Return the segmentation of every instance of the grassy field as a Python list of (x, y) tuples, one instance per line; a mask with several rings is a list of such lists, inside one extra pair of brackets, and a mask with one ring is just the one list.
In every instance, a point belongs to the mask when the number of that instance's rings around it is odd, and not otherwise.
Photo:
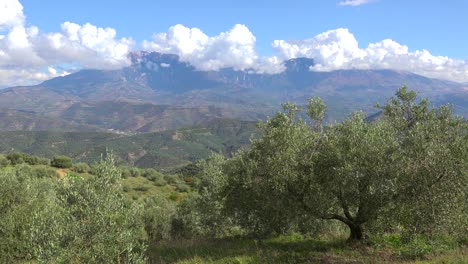
[(221, 240), (189, 241), (176, 241), (154, 246), (150, 249), (151, 255), (150, 263), (182, 263), (187, 264), (210, 263), (299, 263), (393, 263), (468, 263), (468, 252), (466, 248), (450, 250), (417, 258), (404, 255), (400, 250), (393, 248), (380, 248), (372, 246), (347, 244), (344, 238), (338, 238), (330, 240), (320, 240), (298, 236), (286, 236), (262, 241), (243, 239)]

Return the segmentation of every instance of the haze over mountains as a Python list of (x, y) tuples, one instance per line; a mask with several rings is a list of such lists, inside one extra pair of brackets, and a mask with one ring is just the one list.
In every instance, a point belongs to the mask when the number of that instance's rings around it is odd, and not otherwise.
[(437, 104), (450, 103), (454, 105), (455, 112), (468, 117), (468, 92), (464, 84), (428, 78), (407, 72), (388, 70), (340, 70), (328, 72), (317, 72), (309, 70), (314, 64), (313, 59), (299, 58), (284, 61), (286, 71), (276, 74), (262, 74), (247, 70), (241, 72), (228, 67), (217, 71), (199, 71), (188, 63), (180, 61), (177, 55), (141, 51), (130, 53), (131, 66), (116, 70), (84, 70), (62, 77), (55, 78), (34, 86), (14, 87), (0, 90), (0, 130), (43, 130), (147, 132), (181, 128), (205, 123), (220, 118), (229, 118), (245, 120), (256, 120), (264, 118), (278, 110), (282, 102), (291, 101), (301, 104), (305, 103), (307, 98), (316, 95), (323, 97), (328, 106), (328, 121), (341, 120), (354, 110), (363, 110), (370, 114), (375, 113), (374, 102), (383, 102), (391, 96), (397, 88), (406, 85)]

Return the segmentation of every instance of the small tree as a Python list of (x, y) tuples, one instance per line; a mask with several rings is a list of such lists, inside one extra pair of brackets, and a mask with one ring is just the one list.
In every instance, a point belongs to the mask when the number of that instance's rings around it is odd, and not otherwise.
[(16, 165), (24, 163), (25, 162), (24, 158), (25, 159), (26, 154), (19, 152), (14, 152), (7, 155), (7, 159), (10, 161), (11, 165)]
[(71, 157), (60, 155), (58, 156), (54, 156), (51, 162), (51, 166), (58, 168), (70, 168), (73, 166)]

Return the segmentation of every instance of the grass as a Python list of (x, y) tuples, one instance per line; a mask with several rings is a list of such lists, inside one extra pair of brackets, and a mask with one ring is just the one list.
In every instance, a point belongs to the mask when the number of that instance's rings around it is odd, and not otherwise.
[(179, 240), (152, 246), (149, 250), (150, 254), (150, 263), (180, 263), (187, 264), (210, 263), (322, 263), (416, 263), (468, 263), (468, 250), (464, 248), (448, 251), (435, 255), (429, 255), (420, 260), (407, 259), (388, 249), (380, 249), (365, 245), (349, 245), (344, 238), (340, 238), (329, 240), (323, 240), (293, 235), (264, 240), (240, 239), (206, 240)]
[[(154, 182), (142, 176), (136, 177), (129, 177), (122, 180), (122, 186), (126, 194), (133, 199), (137, 200), (155, 196), (162, 195), (168, 199), (173, 200), (175, 195), (180, 196), (184, 196), (185, 194), (178, 192), (176, 184), (172, 185), (168, 184), (163, 186), (159, 186)], [(184, 197), (179, 197), (176, 199), (181, 199)]]

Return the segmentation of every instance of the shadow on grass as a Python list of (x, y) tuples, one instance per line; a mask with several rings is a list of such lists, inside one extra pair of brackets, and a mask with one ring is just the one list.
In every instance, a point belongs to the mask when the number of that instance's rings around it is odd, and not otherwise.
[(357, 254), (347, 246), (345, 240), (322, 241), (322, 240), (292, 237), (282, 237), (267, 240), (230, 239), (214, 240), (202, 240), (196, 241), (190, 240), (182, 240), (174, 241), (151, 247), (150, 263), (175, 263), (179, 262), (186, 263), (367, 263), (356, 260)]

